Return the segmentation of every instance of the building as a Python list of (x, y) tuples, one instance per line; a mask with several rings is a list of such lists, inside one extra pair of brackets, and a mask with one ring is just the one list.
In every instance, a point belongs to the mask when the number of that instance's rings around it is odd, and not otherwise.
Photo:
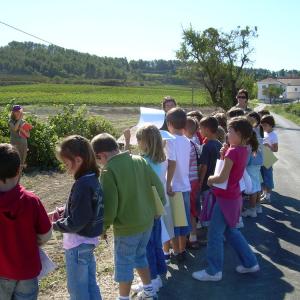
[(283, 90), (283, 94), (281, 96), (282, 99), (295, 100), (299, 100), (300, 98), (300, 78), (267, 78), (265, 79), (257, 82), (258, 90), (258, 94), (257, 98), (260, 100), (268, 100), (267, 96), (263, 94), (263, 90), (271, 85), (281, 86)]

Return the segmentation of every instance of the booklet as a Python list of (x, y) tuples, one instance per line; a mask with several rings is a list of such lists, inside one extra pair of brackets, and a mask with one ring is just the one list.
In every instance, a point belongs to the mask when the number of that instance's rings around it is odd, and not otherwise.
[[(224, 160), (220, 160), (219, 158), (216, 162), (215, 170), (214, 172), (214, 176), (219, 175), (220, 175), (221, 171), (222, 171), (224, 164)], [(218, 187), (218, 188), (226, 190), (227, 189), (228, 181), (227, 179), (225, 182), (221, 183), (214, 183), (213, 185), (214, 187)]]
[(275, 156), (273, 151), (268, 147), (264, 145), (263, 148), (263, 153), (264, 163), (263, 165), (268, 169), (274, 165), (277, 161), (279, 159)]
[(40, 249), (39, 247), (40, 261), (41, 259), (42, 269), (39, 275), (38, 276), (38, 280), (39, 280), (47, 276), (48, 274), (56, 269), (56, 265), (55, 264), (48, 256), (41, 247)]
[(175, 227), (181, 227), (189, 225), (187, 221), (185, 209), (183, 196), (181, 192), (176, 192), (174, 196), (170, 197), (170, 202), (173, 218), (173, 222)]

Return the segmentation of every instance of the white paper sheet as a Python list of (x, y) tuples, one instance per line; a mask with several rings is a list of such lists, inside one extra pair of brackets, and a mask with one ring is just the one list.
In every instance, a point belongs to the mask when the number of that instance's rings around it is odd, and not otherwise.
[[(152, 124), (150, 125), (155, 125), (158, 129), (161, 128), (164, 122), (165, 116), (165, 112), (162, 110), (151, 108), (144, 107), (140, 107), (140, 118), (138, 124), (130, 129), (131, 135), (130, 145), (137, 145), (136, 134), (137, 130), (145, 125)], [(125, 144), (125, 139), (123, 134), (116, 142), (121, 143)], [(166, 134), (165, 132), (160, 134), (163, 136), (164, 135), (167, 139), (171, 139), (172, 134)]]
[[(221, 172), (223, 168), (224, 164), (224, 160), (219, 160), (219, 159), (216, 161), (216, 165), (214, 175), (220, 175)], [(218, 183), (213, 184), (213, 186), (218, 187), (218, 188), (226, 190), (227, 189), (228, 181), (227, 179), (225, 182), (217, 184)]]
[(42, 268), (42, 269), (39, 275), (38, 276), (38, 280), (39, 280), (48, 275), (48, 274), (56, 269), (56, 265), (54, 263), (47, 255), (42, 248), (39, 248), (40, 260), (41, 260)]

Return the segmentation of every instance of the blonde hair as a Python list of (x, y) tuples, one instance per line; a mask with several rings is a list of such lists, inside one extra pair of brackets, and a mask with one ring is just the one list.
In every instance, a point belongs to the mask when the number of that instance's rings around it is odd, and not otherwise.
[(160, 163), (166, 160), (166, 157), (163, 148), (163, 143), (161, 135), (159, 130), (156, 126), (152, 125), (145, 125), (137, 131), (136, 136), (137, 139), (140, 144), (143, 155), (147, 156), (155, 163)]

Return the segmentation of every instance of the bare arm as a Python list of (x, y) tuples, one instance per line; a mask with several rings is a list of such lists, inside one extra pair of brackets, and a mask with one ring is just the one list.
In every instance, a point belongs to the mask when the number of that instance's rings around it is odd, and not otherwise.
[(176, 166), (176, 161), (170, 160), (168, 160), (167, 178), (167, 191), (168, 195), (173, 196), (175, 194), (172, 190), (171, 183), (175, 172)]
[(37, 244), (40, 246), (44, 244), (48, 241), (49, 241), (52, 235), (52, 226), (51, 228), (47, 233), (43, 234), (37, 234)]
[(199, 169), (199, 179), (200, 189), (202, 188), (203, 182), (207, 172), (207, 165), (203, 164), (200, 164)]

